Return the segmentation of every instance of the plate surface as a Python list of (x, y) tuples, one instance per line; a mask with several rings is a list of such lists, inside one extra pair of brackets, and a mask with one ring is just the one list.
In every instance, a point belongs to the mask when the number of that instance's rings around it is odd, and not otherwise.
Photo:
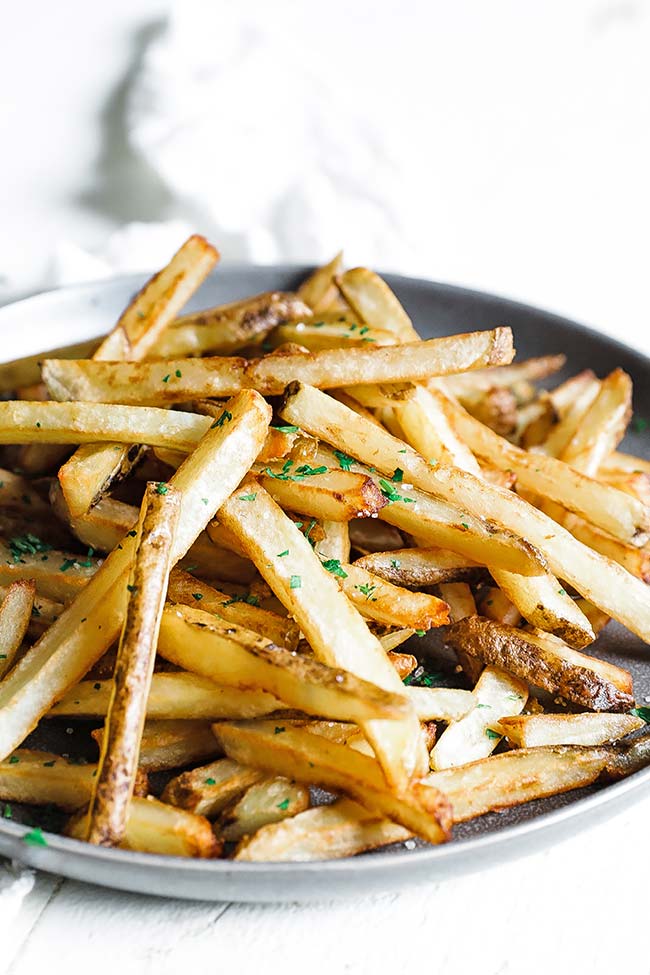
[[(0, 819), (0, 852), (41, 869), (88, 882), (146, 894), (210, 900), (271, 901), (305, 901), (395, 889), (403, 885), (481, 869), (561, 838), (613, 813), (650, 790), (650, 768), (618, 783), (542, 800), (506, 812), (491, 814), (456, 829), (454, 841), (442, 847), (419, 845), (411, 851), (398, 844), (383, 851), (343, 860), (302, 864), (258, 864), (189, 860), (98, 848), (46, 832), (47, 846), (28, 846), (21, 840), (26, 828), (18, 822)], [(393, 275), (385, 275), (424, 337), (509, 325), (513, 328), (519, 358), (561, 351), (568, 356), (566, 376), (588, 366), (602, 376), (618, 364), (632, 375), (637, 416), (650, 417), (650, 360), (607, 337), (559, 317), (509, 300), (450, 286)], [(140, 274), (38, 295), (0, 309), (0, 334), (4, 336), (3, 359), (11, 359), (105, 333), (145, 278)], [(294, 288), (308, 269), (281, 267), (224, 267), (211, 276), (188, 307), (198, 308), (233, 300), (261, 291)], [(637, 702), (650, 694), (650, 668), (643, 643), (617, 625), (610, 624), (593, 651), (632, 671)], [(642, 435), (630, 434), (624, 447), (642, 456), (650, 456)], [(24, 821), (39, 822), (31, 809)]]

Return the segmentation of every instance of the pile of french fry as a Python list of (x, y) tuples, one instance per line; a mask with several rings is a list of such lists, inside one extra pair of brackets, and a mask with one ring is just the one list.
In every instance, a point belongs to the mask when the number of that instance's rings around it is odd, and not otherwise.
[[(506, 807), (630, 774), (650, 762), (650, 741), (628, 672), (587, 652), (612, 617), (650, 643), (650, 462), (617, 452), (631, 415), (631, 381), (619, 368), (601, 380), (587, 370), (545, 392), (535, 385), (564, 367), (562, 354), (516, 363), (509, 327), (422, 341), (397, 298), (379, 276), (364, 268), (343, 270), (341, 255), (312, 274), (295, 293), (267, 293), (190, 315), (179, 313), (219, 260), (215, 248), (193, 236), (132, 301), (105, 339), (0, 365), (0, 429), (5, 471), (0, 471), (0, 797), (5, 803), (52, 804), (70, 813), (67, 835), (96, 844), (162, 854), (255, 861), (341, 858), (416, 837), (435, 844), (449, 840), (454, 824)], [(29, 746), (28, 736), (40, 724), (58, 719), (84, 730), (97, 744), (98, 760), (85, 766)], [(418, 638), (437, 627), (458, 660), (452, 678), (442, 682), (425, 668)], [(315, 804), (313, 786), (332, 794), (330, 804)], [(163, 772), (166, 783), (152, 794), (151, 772)]]

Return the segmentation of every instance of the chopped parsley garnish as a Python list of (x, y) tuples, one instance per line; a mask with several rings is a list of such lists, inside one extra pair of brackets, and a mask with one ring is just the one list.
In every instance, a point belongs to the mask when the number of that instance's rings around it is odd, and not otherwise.
[(41, 427), (41, 423), (37, 421), (36, 424), (36, 428), (40, 428)]
[(127, 584), (127, 589), (130, 593), (134, 593), (137, 591), (137, 587), (135, 585)]
[(287, 549), (280, 553), (278, 553), (277, 557), (280, 558), (287, 556), (289, 553), (289, 549)]
[(279, 432), (288, 434), (291, 433), (295, 433), (299, 431), (299, 427), (292, 425), (286, 425), (284, 426), (271, 426), (271, 429), (275, 430)]
[(234, 596), (222, 604), (223, 607), (227, 607), (236, 603), (243, 602), (253, 606), (259, 606), (259, 601), (258, 597), (249, 593), (244, 594), (239, 594)]
[(94, 550), (91, 546), (87, 552), (87, 558), (85, 561), (77, 563), (79, 567), (84, 567), (91, 568), (93, 564), (92, 562), (92, 558), (94, 554)]
[(368, 583), (364, 584), (355, 586), (366, 598), (367, 601), (376, 601), (376, 597), (373, 596), (373, 594), (377, 588), (377, 584), (373, 585)]
[(102, 685), (101, 684), (100, 682), (95, 682), (93, 686), (95, 690), (100, 690)]
[(558, 594), (562, 595), (566, 595), (566, 592), (563, 587), (558, 590)]
[(216, 784), (216, 780), (212, 777), (209, 777), (204, 780), (204, 784), (209, 785), (211, 786)]
[(350, 471), (352, 466), (355, 462), (354, 459), (345, 453), (338, 450), (334, 450), (333, 452), (338, 461), (340, 466), (342, 470)]
[(507, 694), (507, 699), (514, 702), (517, 702), (521, 701), (521, 696), (518, 694), (514, 692)]
[(18, 756), (14, 755), (10, 756), (8, 760), (9, 764), (15, 764), (19, 763), (20, 760)]
[(388, 501), (390, 503), (398, 502), (409, 503), (415, 503), (415, 500), (410, 498), (405, 497), (399, 494), (391, 483), (382, 478), (379, 481), (381, 492)]
[(200, 593), (192, 593), (192, 597), (196, 600), (198, 601), (202, 600), (204, 594)]
[(250, 493), (248, 494), (239, 496), (239, 500), (241, 500), (247, 502), (251, 502), (255, 500), (257, 495), (255, 494), (257, 493)]
[[(366, 334), (369, 330), (369, 327), (364, 325), (360, 330), (359, 333), (362, 336)], [(355, 326), (349, 326), (352, 328)]]
[(40, 846), (47, 846), (47, 842), (40, 827), (34, 827), (22, 837), (22, 840), (29, 845)]
[(156, 492), (160, 495), (165, 495), (168, 491), (168, 486), (163, 482), (159, 482), (156, 486)]
[(60, 567), (60, 571), (65, 572), (69, 570), (70, 568), (74, 567), (76, 563), (76, 559), (65, 559), (63, 563), (62, 563)]
[(640, 433), (645, 431), (648, 426), (648, 422), (645, 418), (641, 417), (634, 417), (632, 421), (632, 427), (635, 432)]
[(403, 475), (404, 473), (402, 469), (398, 467), (395, 470), (392, 476), (391, 480), (396, 483), (399, 483), (403, 481)]
[(421, 629), (418, 629), (414, 631), (416, 635), (421, 638), (422, 637), (425, 635), (425, 631)]
[(166, 374), (162, 379), (163, 384), (164, 383), (168, 383), (168, 382), (170, 378), (170, 374)]
[(13, 814), (11, 805), (8, 803), (4, 803), (3, 817), (7, 819), (11, 819)]
[(48, 768), (56, 766), (55, 765), (55, 760), (50, 760), (52, 761), (45, 762), (43, 763), (43, 767), (48, 767)]
[(327, 559), (322, 562), (322, 567), (332, 574), (341, 578), (347, 578), (348, 574), (342, 568), (340, 560), (336, 559)]
[(276, 726), (274, 729), (274, 733), (275, 735), (286, 732), (286, 728), (283, 726)]
[(500, 739), (502, 736), (497, 732), (490, 728), (487, 728), (485, 732), (486, 735), (489, 739), (494, 740)]
[(136, 537), (137, 535), (137, 530), (134, 529), (130, 531), (126, 534), (130, 537)]
[(281, 810), (281, 811), (285, 811), (288, 809), (290, 800), (288, 799), (290, 798), (285, 798), (283, 801), (277, 804), (277, 808)]
[(224, 410), (220, 416), (212, 423), (211, 429), (223, 426), (225, 422), (230, 422), (232, 419), (232, 414), (228, 410)]
[(633, 708), (630, 713), (642, 719), (645, 723), (650, 723), (650, 707), (644, 707), (642, 706)]
[(419, 665), (414, 671), (403, 679), (403, 683), (406, 685), (431, 687), (439, 683), (444, 676), (439, 672), (427, 671), (423, 665)]
[(464, 522), (461, 522), (461, 526), (465, 529), (469, 530), (469, 526), (468, 523)]
[(391, 559), (390, 562), (391, 567), (397, 570), (399, 570), (401, 566), (401, 561), (397, 559)]
[(180, 378), (182, 377), (182, 373), (180, 369), (176, 369), (175, 374), (176, 378)]
[(21, 556), (26, 554), (33, 555), (39, 552), (44, 552), (52, 550), (52, 546), (38, 538), (36, 535), (29, 532), (22, 536), (17, 536), (9, 540), (9, 546), (14, 562), (17, 563), (21, 561)]
[(292, 575), (290, 579), (290, 589), (292, 590), (301, 588), (301, 576), (297, 575)]

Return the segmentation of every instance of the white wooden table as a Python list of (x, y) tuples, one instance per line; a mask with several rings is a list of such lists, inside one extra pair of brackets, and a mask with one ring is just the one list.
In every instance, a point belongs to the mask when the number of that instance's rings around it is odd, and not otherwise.
[[(394, 267), (515, 296), (588, 322), (650, 352), (647, 286), (650, 148), (648, 120), (650, 9), (645, 0), (548, 0), (544, 3), (462, 0), (458, 4), (376, 1), (370, 16), (363, 0), (362, 11), (344, 18), (336, 3), (295, 16), (309, 36), (315, 57), (332, 59), (332, 75), (371, 78), (363, 97), (385, 98), (391, 114), (385, 122), (412, 134), (418, 157), (404, 176), (416, 188), (415, 203), (398, 232), (414, 236), (418, 265)], [(606, 823), (548, 850), (476, 875), (371, 899), (315, 905), (252, 906), (187, 903), (114, 893), (40, 874), (17, 912), (0, 897), (0, 972), (27, 975), (43, 969), (166, 975), (184, 969), (277, 975), (309, 968), (310, 972), (410, 972), (422, 969), (441, 975), (590, 971), (593, 975), (623, 969), (649, 973), (645, 910), (650, 799)], [(145, 220), (167, 218), (170, 208), (138, 193), (147, 175), (125, 150), (120, 115), (125, 78), (153, 23), (166, 9), (163, 0), (114, 0), (105, 6), (70, 0), (64, 7), (25, 0), (6, 12), (0, 44), (0, 127), (3, 133), (0, 265), (6, 288), (28, 287), (39, 279), (56, 240), (66, 238), (92, 248), (131, 214)], [(347, 50), (351, 32), (356, 57), (333, 57)]]

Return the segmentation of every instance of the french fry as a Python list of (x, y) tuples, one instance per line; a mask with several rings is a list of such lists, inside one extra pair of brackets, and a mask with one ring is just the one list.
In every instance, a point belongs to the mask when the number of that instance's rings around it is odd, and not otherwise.
[(475, 706), (459, 720), (449, 725), (438, 740), (430, 754), (431, 767), (436, 770), (464, 764), (489, 756), (501, 739), (501, 735), (497, 729), (500, 718), (506, 715), (519, 714), (526, 704), (528, 697), (528, 688), (524, 682), (496, 667), (488, 666), (482, 672), (474, 689)]
[(467, 404), (466, 408), (470, 414), (500, 436), (510, 438), (515, 434), (518, 424), (518, 408), (517, 397), (510, 389), (500, 386), (496, 386), (486, 391), (480, 400), (474, 403)]
[(510, 716), (499, 719), (498, 728), (517, 748), (527, 748), (552, 745), (598, 745), (619, 739), (644, 726), (643, 720), (630, 714), (594, 713), (589, 712), (580, 714), (543, 714)]
[(624, 543), (595, 528), (586, 521), (573, 515), (566, 513), (563, 518), (563, 525), (577, 539), (588, 547), (625, 568), (629, 573), (640, 579), (646, 584), (650, 583), (650, 546), (639, 547)]
[(132, 797), (147, 703), (155, 659), (158, 635), (169, 575), (172, 545), (180, 511), (180, 494), (170, 488), (162, 495), (151, 482), (146, 489), (141, 510), (139, 530), (130, 577), (129, 594), (114, 673), (114, 685), (105, 723), (96, 781), (88, 811), (89, 829), (87, 838), (90, 843), (105, 846), (118, 846), (125, 835), (128, 806)]
[(34, 607), (35, 589), (35, 584), (33, 580), (21, 580), (11, 584), (8, 588), (0, 606), (0, 680), (11, 667), (21, 646), (31, 620)]
[(398, 795), (388, 789), (380, 766), (377, 761), (343, 745), (303, 730), (286, 726), (283, 733), (276, 733), (274, 722), (261, 722), (213, 725), (213, 730), (228, 756), (236, 761), (309, 784), (313, 784), (343, 792), (369, 809), (404, 826), (433, 843), (438, 843), (447, 839), (450, 811), (443, 797), (416, 782)]
[(9, 585), (18, 580), (33, 580), (40, 593), (55, 601), (66, 602), (76, 597), (86, 586), (103, 563), (102, 559), (96, 558), (91, 549), (86, 556), (73, 553), (54, 550), (36, 538), (36, 542), (30, 545), (31, 551), (25, 546), (17, 547), (14, 539), (8, 546), (0, 541), (0, 584)]
[(402, 680), (415, 670), (418, 664), (417, 659), (411, 654), (395, 652), (395, 648), (402, 645), (409, 638), (414, 635), (415, 631), (409, 628), (408, 629), (394, 630), (379, 637), (379, 641), (386, 652), (391, 663), (401, 680)]
[(421, 588), (448, 582), (475, 580), (483, 570), (479, 564), (450, 550), (417, 548), (418, 549), (399, 549), (391, 551), (371, 553), (357, 560), (354, 564), (396, 585), (410, 586)]
[(259, 782), (249, 787), (244, 794), (221, 814), (218, 824), (218, 832), (226, 842), (235, 842), (267, 825), (288, 819), (306, 810), (310, 804), (310, 796), (308, 788), (283, 777), (272, 777)]
[(307, 306), (300, 298), (289, 292), (269, 292), (236, 302), (179, 317), (167, 327), (157, 343), (154, 354), (148, 354), (147, 359), (170, 359), (207, 354), (229, 354), (263, 338), (267, 333), (281, 322), (309, 313)]
[(385, 690), (340, 669), (325, 665), (314, 659), (296, 654), (232, 623), (225, 623), (209, 614), (183, 606), (169, 606), (163, 613), (158, 651), (164, 659), (222, 684), (242, 688), (258, 688), (269, 692), (290, 707), (337, 720), (353, 720), (366, 721), (383, 717), (398, 718), (410, 712), (406, 695)]
[(340, 799), (330, 805), (309, 809), (289, 819), (262, 827), (254, 834), (243, 839), (238, 845), (234, 859), (238, 861), (268, 862), (273, 861), (303, 862), (353, 856), (362, 852), (409, 839), (412, 835), (410, 831), (397, 824), (381, 818), (357, 803), (347, 799)]
[(328, 520), (321, 520), (321, 527), (325, 536), (316, 544), (316, 551), (321, 560), (336, 560), (346, 563), (350, 561), (350, 539), (348, 523)]
[[(298, 343), (312, 352), (338, 348), (364, 348), (370, 343), (379, 346), (395, 345), (397, 340), (391, 332), (369, 327), (350, 318), (345, 318), (336, 312), (336, 320), (330, 321), (311, 320), (290, 322), (278, 326), (268, 339), (272, 345), (288, 343)], [(325, 316), (317, 315), (318, 319)]]
[[(405, 450), (389, 434), (383, 433), (343, 406), (315, 389), (293, 384), (288, 391), (281, 412), (284, 419), (332, 443), (342, 452), (356, 451), (360, 458), (387, 473), (399, 467), (416, 486), (451, 500), (471, 513), (478, 513), (488, 507), (492, 518), (535, 545), (548, 560), (550, 570), (573, 586), (585, 597), (645, 640), (650, 642), (650, 600), (645, 586), (619, 566), (582, 545), (567, 532), (520, 498), (480, 482), (467, 473), (448, 467), (432, 467), (414, 451)], [(382, 518), (394, 520), (395, 503), (382, 510)], [(631, 527), (634, 542), (639, 543), (646, 529)], [(417, 532), (417, 515), (412, 514), (411, 527)], [(494, 555), (487, 557), (495, 565)], [(319, 416), (322, 403), (325, 412)], [(445, 547), (455, 547), (445, 541)]]
[(441, 463), (453, 464), (480, 477), (480, 468), (472, 452), (455, 433), (444, 412), (431, 392), (423, 386), (419, 386), (408, 400), (399, 406), (399, 423), (406, 441), (424, 457), (437, 459)]
[(632, 385), (630, 377), (620, 369), (616, 369), (602, 381), (597, 395), (572, 437), (560, 454), (561, 459), (575, 469), (587, 475), (595, 477), (603, 460), (617, 447), (624, 434), (632, 412)]
[[(97, 768), (96, 764), (83, 764), (73, 763), (63, 757), (47, 752), (22, 748), (15, 751), (11, 756), (0, 763), (0, 800), (37, 805), (51, 804), (66, 810), (73, 811), (85, 805), (89, 800)], [(146, 774), (139, 773), (136, 782), (137, 794), (143, 794), (147, 789)]]
[(493, 568), (492, 574), (495, 581), (506, 596), (531, 625), (559, 637), (571, 646), (577, 649), (583, 648), (594, 641), (594, 633), (589, 621), (553, 575), (547, 574), (528, 577)]
[(460, 375), (444, 379), (444, 388), (448, 393), (457, 397), (462, 402), (466, 394), (473, 396), (477, 393), (485, 392), (497, 386), (511, 387), (522, 381), (536, 381), (550, 376), (562, 369), (566, 361), (566, 356), (562, 354), (557, 354), (528, 359), (508, 365), (494, 368), (487, 368), (468, 375)]
[(521, 624), (522, 618), (518, 609), (501, 588), (488, 586), (482, 588), (477, 596), (478, 604), (478, 613), (487, 618), (516, 627)]
[[(133, 555), (133, 538), (127, 536), (56, 622), (27, 653), (0, 686), (0, 755), (6, 756), (22, 741), (38, 721), (65, 692), (82, 678), (118, 635), (122, 623), (126, 600), (128, 567)], [(181, 558), (228, 494), (233, 490), (260, 450), (270, 418), (270, 408), (253, 391), (247, 391), (230, 401), (228, 411), (231, 419), (221, 427), (211, 430), (169, 482), (182, 493), (181, 514), (172, 557), (174, 563)]]
[(421, 721), (458, 721), (475, 708), (476, 698), (472, 692), (459, 689), (419, 686), (408, 686), (407, 691), (408, 696), (418, 716)]
[[(138, 758), (139, 767), (148, 771), (158, 771), (180, 767), (219, 755), (220, 749), (210, 731), (209, 722), (193, 720), (150, 720), (145, 723), (141, 737)], [(104, 727), (93, 730), (91, 734), (101, 749), (103, 748)]]
[[(238, 537), (263, 577), (300, 626), (318, 658), (333, 668), (341, 668), (393, 693), (401, 694), (404, 688), (379, 643), (369, 632), (358, 612), (340, 591), (334, 577), (324, 569), (307, 541), (265, 491), (258, 489), (252, 502), (244, 501), (235, 493), (221, 508), (219, 517)], [(401, 720), (385, 722), (363, 721), (362, 728), (371, 742), (385, 773), (393, 784), (405, 787), (412, 775), (423, 766), (423, 750), (419, 726), (414, 712), (408, 712)]]
[(347, 301), (368, 325), (393, 332), (398, 336), (401, 342), (414, 342), (420, 338), (400, 302), (383, 279), (371, 270), (359, 267), (347, 271), (336, 279), (339, 288)]
[(639, 472), (646, 473), (650, 473), (650, 461), (638, 457), (630, 454), (619, 451), (614, 451), (609, 457), (605, 459), (601, 465), (600, 472), (605, 473), (613, 472), (614, 473), (626, 472), (633, 473)]
[(618, 489), (630, 494), (646, 505), (650, 505), (650, 474), (644, 471), (622, 472), (618, 473), (616, 472), (606, 471), (603, 475), (599, 468), (598, 479), (603, 481)]
[(294, 621), (243, 600), (239, 601), (213, 588), (181, 570), (177, 569), (171, 573), (167, 598), (172, 602), (197, 607), (259, 634), (274, 643), (291, 650), (296, 649), (299, 637), (299, 629)]
[(481, 367), (487, 364), (511, 361), (514, 354), (511, 331), (505, 327), (490, 331), (470, 333), (398, 346), (324, 350), (316, 353), (300, 352), (249, 360), (233, 357), (222, 357), (158, 362), (139, 362), (109, 363), (92, 360), (45, 360), (42, 369), (43, 378), (53, 399), (112, 403), (165, 405), (194, 399), (229, 396), (243, 389), (256, 389), (265, 395), (279, 395), (298, 374), (303, 381), (318, 387), (331, 388), (353, 384), (413, 381)]
[[(468, 584), (463, 582), (442, 583), (438, 588), (439, 593), (449, 606), (450, 621), (456, 622), (469, 616), (477, 615), (477, 608), (473, 594)], [(476, 684), (484, 668), (483, 662), (474, 657), (457, 647), (455, 651), (458, 662), (473, 687)]]
[[(242, 719), (266, 716), (284, 710), (286, 705), (265, 691), (241, 689), (220, 685), (209, 679), (193, 673), (177, 672), (160, 672), (153, 674), (147, 704), (147, 719), (185, 720), (199, 720)], [(111, 695), (112, 682), (108, 680), (86, 680), (72, 687), (61, 701), (50, 710), (48, 717), (104, 717), (107, 713)]]
[(14, 392), (23, 387), (33, 386), (40, 383), (41, 376), (40, 365), (44, 357), (61, 358), (85, 358), (92, 355), (101, 343), (103, 337), (99, 337), (71, 344), (0, 364), (0, 392), (5, 393)]
[[(219, 857), (222, 852), (222, 844), (214, 834), (209, 822), (203, 817), (174, 807), (148, 796), (147, 798), (134, 798), (129, 805), (122, 847), (130, 850), (161, 855), (206, 858)], [(87, 814), (83, 813), (74, 817), (67, 825), (66, 834), (72, 838), (83, 839), (87, 833)]]
[(553, 636), (537, 631), (529, 633), (474, 615), (451, 625), (446, 632), (446, 639), (452, 648), (458, 648), (480, 659), (485, 663), (505, 669), (517, 676), (579, 705), (601, 711), (624, 711), (633, 705), (631, 678), (628, 673), (615, 666), (585, 655), (569, 647)]
[(341, 564), (337, 559), (323, 561), (324, 567), (334, 574), (345, 594), (365, 618), (399, 627), (425, 631), (431, 628), (443, 625), (449, 621), (447, 608), (443, 601), (434, 596), (419, 592), (413, 592), (386, 581), (357, 565)]
[(315, 311), (329, 304), (334, 294), (338, 292), (335, 279), (342, 269), (342, 251), (339, 251), (331, 261), (324, 265), (316, 268), (302, 283), (298, 290), (298, 296)]
[(374, 409), (390, 408), (408, 403), (417, 390), (416, 386), (408, 381), (400, 383), (378, 384), (350, 385), (343, 388), (344, 393), (368, 409)]
[(334, 521), (347, 521), (356, 517), (372, 517), (385, 505), (385, 499), (370, 477), (351, 472), (337, 469), (329, 470), (320, 466), (303, 465), (287, 460), (284, 465), (267, 466), (258, 477), (259, 483), (281, 505), (302, 514)]
[(393, 527), (374, 519), (354, 519), (347, 525), (351, 547), (365, 555), (396, 550), (404, 547), (404, 539), (398, 530)]
[(177, 807), (208, 817), (214, 817), (224, 810), (248, 788), (264, 779), (264, 774), (257, 769), (245, 766), (228, 758), (222, 758), (215, 762), (182, 773), (169, 781), (162, 794), (163, 801)]

